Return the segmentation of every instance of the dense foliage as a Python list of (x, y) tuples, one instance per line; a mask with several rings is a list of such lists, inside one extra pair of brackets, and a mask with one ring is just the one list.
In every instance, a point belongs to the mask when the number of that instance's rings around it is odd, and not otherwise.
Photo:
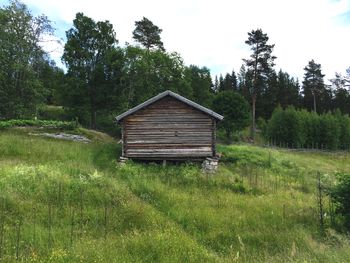
[(268, 122), (265, 133), (265, 137), (270, 143), (287, 147), (324, 149), (337, 150), (337, 149), (346, 150), (350, 150), (350, 119), (348, 115), (342, 115), (340, 111), (336, 111), (335, 113), (327, 113), (320, 115), (316, 113), (303, 110), (297, 110), (291, 107), (284, 110), (279, 108), (274, 111), (271, 118)]
[(40, 75), (46, 60), (45, 54), (40, 45), (44, 37), (46, 37), (52, 34), (52, 28), (50, 22), (45, 15), (34, 17), (24, 4), (16, 0), (12, 0), (9, 5), (0, 9), (0, 119), (30, 117), (34, 115), (36, 110), (37, 105), (45, 100), (45, 90)]
[(117, 44), (113, 27), (108, 21), (100, 22), (96, 22), (82, 13), (78, 13), (73, 22), (74, 27), (66, 32), (67, 37), (67, 41), (62, 59), (66, 64), (68, 68), (68, 76), (75, 83), (73, 93), (68, 93), (74, 98), (71, 108), (79, 107), (89, 112), (90, 120), (90, 124), (92, 128), (96, 128), (96, 111), (106, 106), (108, 102), (108, 93), (113, 92), (113, 87), (111, 83), (114, 73), (110, 58), (113, 54), (115, 45)]
[(344, 224), (348, 231), (350, 231), (350, 201), (349, 203), (350, 197), (350, 173), (338, 173), (336, 176), (337, 180), (336, 184), (333, 185), (330, 190), (330, 195), (333, 201), (335, 202), (336, 208), (335, 212), (343, 216), (344, 220)]
[(219, 127), (224, 129), (228, 138), (230, 138), (232, 133), (242, 130), (249, 124), (250, 117), (250, 113), (249, 106), (247, 102), (241, 95), (236, 92), (230, 91), (225, 91), (218, 94), (215, 98), (213, 104), (213, 109), (217, 112), (224, 116), (224, 120), (219, 123)]

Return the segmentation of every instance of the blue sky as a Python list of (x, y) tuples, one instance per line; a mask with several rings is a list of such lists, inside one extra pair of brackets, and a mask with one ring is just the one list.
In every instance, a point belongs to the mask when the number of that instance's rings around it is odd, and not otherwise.
[[(144, 16), (150, 19), (163, 30), (162, 39), (167, 50), (179, 52), (187, 65), (194, 64), (210, 68), (212, 75), (229, 72), (233, 69), (238, 72), (244, 58), (248, 57), (250, 53), (248, 46), (243, 43), (247, 38), (247, 32), (260, 27), (270, 38), (270, 42), (275, 44), (274, 54), (278, 57), (276, 61), (276, 71), (280, 68), (301, 80), (304, 73), (303, 69), (312, 58), (321, 65), (327, 79), (333, 78), (335, 72), (345, 72), (346, 68), (350, 67), (350, 0), (215, 0), (182, 0), (172, 1), (150, 0), (146, 1), (138, 0), (119, 1), (103, 0), (96, 1), (90, 0), (61, 0), (57, 1), (43, 0), (23, 0), (34, 14), (44, 13), (53, 21), (56, 28), (56, 37), (64, 39), (65, 33), (72, 25), (72, 21), (77, 12), (82, 12), (96, 20), (108, 20), (113, 24), (120, 44), (127, 42), (132, 43), (132, 33), (135, 21), (140, 20)], [(55, 61), (59, 62), (63, 51), (62, 47), (54, 47), (52, 45), (47, 47)], [(2, 6), (8, 1), (0, 0)]]

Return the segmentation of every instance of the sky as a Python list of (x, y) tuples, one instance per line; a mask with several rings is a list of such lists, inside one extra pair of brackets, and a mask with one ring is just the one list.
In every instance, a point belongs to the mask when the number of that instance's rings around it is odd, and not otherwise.
[[(260, 28), (269, 36), (269, 44), (275, 44), (273, 55), (277, 56), (275, 70), (281, 69), (302, 81), (305, 67), (312, 58), (321, 65), (326, 81), (334, 76), (335, 72), (344, 73), (346, 69), (350, 67), (350, 0), (210, 0), (178, 0), (174, 1), (150, 0), (113, 0), (22, 0), (35, 15), (43, 13), (49, 17), (56, 29), (55, 35), (65, 41), (65, 31), (72, 27), (72, 22), (77, 12), (81, 12), (97, 21), (108, 20), (113, 24), (119, 44), (123, 45), (127, 42), (133, 44), (132, 33), (135, 27), (135, 21), (140, 21), (144, 15), (163, 30), (161, 37), (167, 51), (171, 52), (176, 51), (182, 56), (186, 65), (194, 64), (200, 66), (205, 66), (210, 69), (213, 77), (219, 74), (225, 74), (233, 70), (237, 73), (243, 63), (242, 59), (248, 57), (251, 53), (249, 46), (244, 43), (248, 37), (248, 32)], [(60, 58), (63, 52), (63, 47), (49, 41), (45, 47), (50, 53), (53, 59), (61, 66)], [(1, 5), (8, 4), (6, 0), (0, 0)]]

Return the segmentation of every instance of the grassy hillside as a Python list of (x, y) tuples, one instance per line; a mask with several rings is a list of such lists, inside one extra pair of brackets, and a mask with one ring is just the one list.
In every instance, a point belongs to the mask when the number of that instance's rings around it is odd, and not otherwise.
[[(85, 130), (79, 130), (93, 139), (93, 143), (88, 144), (50, 139), (28, 135), (29, 129), (14, 129), (0, 132), (0, 261), (11, 262), (16, 260), (25, 262), (223, 262), (347, 262), (350, 258), (350, 243), (347, 237), (327, 228), (325, 238), (318, 234), (315, 170), (330, 174), (336, 171), (350, 171), (350, 154), (282, 151), (244, 145), (228, 146), (218, 146), (223, 155), (218, 173), (214, 176), (202, 174), (198, 164), (169, 165), (165, 167), (154, 164), (128, 163), (124, 166), (117, 165), (116, 160), (121, 148), (116, 141), (106, 135)], [(327, 227), (330, 220), (326, 217)]]

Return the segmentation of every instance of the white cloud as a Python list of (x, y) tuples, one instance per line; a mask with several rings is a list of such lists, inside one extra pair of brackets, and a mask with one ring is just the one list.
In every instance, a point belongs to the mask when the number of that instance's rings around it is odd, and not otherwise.
[(276, 44), (274, 53), (278, 58), (276, 62), (276, 69), (281, 68), (296, 77), (303, 78), (303, 69), (311, 58), (321, 64), (327, 79), (333, 77), (335, 71), (343, 72), (350, 64), (350, 25), (340, 24), (336, 17), (350, 10), (350, 4), (348, 0), (292, 0), (288, 1), (274, 0), (228, 0), (206, 1), (192, 0), (164, 1), (159, 0), (137, 1), (79, 0), (71, 1), (24, 0), (29, 7), (34, 7), (49, 16), (50, 20), (71, 23), (77, 12), (82, 12), (96, 20), (108, 20), (114, 24), (120, 43), (128, 42), (132, 43), (132, 32), (134, 28), (134, 22), (144, 16), (150, 19), (163, 30), (162, 39), (167, 50), (180, 52), (186, 63), (209, 67), (214, 74), (230, 72), (233, 68), (238, 71), (243, 59), (249, 55), (249, 48), (243, 43), (247, 38), (247, 32), (260, 27), (270, 38), (270, 42)]

